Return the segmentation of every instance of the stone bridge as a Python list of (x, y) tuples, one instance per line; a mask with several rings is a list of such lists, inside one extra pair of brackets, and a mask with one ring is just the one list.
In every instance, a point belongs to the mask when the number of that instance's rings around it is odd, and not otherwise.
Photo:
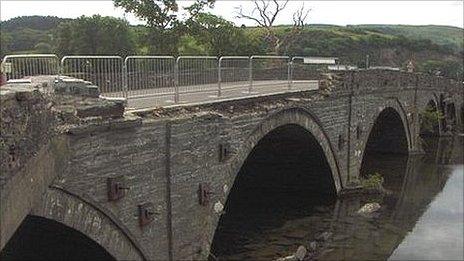
[[(231, 192), (242, 186), (265, 188), (281, 186), (292, 189), (322, 188), (324, 193), (338, 193), (359, 188), (364, 158), (378, 152), (417, 154), (423, 152), (420, 133), (433, 132), (444, 136), (463, 131), (463, 85), (452, 80), (424, 75), (382, 70), (362, 70), (325, 75), (318, 90), (313, 90), (243, 98), (225, 101), (132, 111), (124, 111), (125, 101), (98, 98), (80, 81), (57, 81), (51, 76), (34, 77), (30, 83), (15, 83), (1, 87), (1, 171), (0, 248), (5, 259), (17, 252), (19, 247), (32, 246), (36, 255), (56, 257), (93, 258), (125, 260), (163, 260), (204, 259), (209, 255), (216, 229)], [(310, 175), (262, 176), (258, 165), (268, 160), (284, 164), (306, 163), (327, 165), (327, 173), (314, 173)], [(426, 130), (421, 119), (428, 108), (442, 113), (442, 118), (437, 119), (432, 129)], [(49, 248), (59, 243), (68, 244), (68, 248)]]

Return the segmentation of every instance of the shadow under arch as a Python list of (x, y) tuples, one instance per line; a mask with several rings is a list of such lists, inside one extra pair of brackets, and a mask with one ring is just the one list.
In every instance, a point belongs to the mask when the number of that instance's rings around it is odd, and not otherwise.
[[(283, 224), (288, 220), (296, 218), (312, 207), (329, 202), (335, 199), (337, 191), (332, 170), (320, 141), (321, 136), (317, 136), (304, 127), (291, 121), (284, 120), (275, 128), (266, 132), (259, 140), (248, 155), (235, 179), (225, 204), (224, 212), (220, 218), (211, 247), (213, 255), (223, 257), (227, 256), (236, 251), (236, 249), (229, 250), (230, 246), (237, 247), (243, 242), (245, 237), (254, 237), (262, 231)], [(307, 124), (314, 124), (309, 120)]]
[(460, 127), (462, 132), (464, 132), (464, 103), (462, 103), (460, 107), (459, 118), (460, 116), (460, 122), (461, 126)]
[(409, 131), (405, 116), (400, 113), (396, 108), (388, 106), (381, 111), (376, 117), (374, 122), (368, 133), (369, 133), (363, 144), (363, 155), (360, 170), (360, 174), (363, 178), (372, 173), (365, 173), (365, 169), (370, 169), (369, 164), (375, 162), (375, 158), (380, 154), (387, 155), (391, 155), (400, 154), (407, 155), (412, 146)]
[(80, 260), (115, 260), (115, 258), (102, 247), (94, 241), (82, 233), (72, 228), (54, 220), (28, 214), (0, 254), (1, 260)]
[(446, 104), (445, 115), (445, 125), (447, 129), (447, 131), (451, 131), (453, 132), (456, 130), (452, 128), (458, 127), (457, 126), (457, 113), (455, 105), (453, 102), (451, 102)]
[(335, 183), (335, 188), (338, 193), (343, 187), (339, 163), (339, 161), (336, 156), (335, 150), (329, 138), (329, 136), (323, 128), (319, 119), (311, 112), (305, 109), (298, 107), (293, 107), (282, 110), (272, 114), (265, 118), (250, 134), (237, 150), (235, 157), (231, 161), (229, 172), (230, 178), (229, 184), (233, 183), (237, 174), (252, 151), (261, 139), (267, 135), (267, 134), (281, 126), (292, 124), (303, 128), (316, 139), (320, 146), (331, 169), (332, 176)]
[[(56, 222), (60, 225), (83, 235), (89, 240), (104, 250), (114, 259), (119, 260), (148, 260), (147, 256), (143, 251), (134, 238), (123, 225), (118, 223), (114, 217), (109, 216), (106, 212), (99, 208), (92, 202), (81, 197), (73, 194), (58, 187), (50, 186), (44, 194), (41, 203), (35, 206), (29, 216), (33, 216), (39, 218)], [(80, 261), (86, 259), (76, 259)], [(64, 260), (60, 257), (59, 260)]]

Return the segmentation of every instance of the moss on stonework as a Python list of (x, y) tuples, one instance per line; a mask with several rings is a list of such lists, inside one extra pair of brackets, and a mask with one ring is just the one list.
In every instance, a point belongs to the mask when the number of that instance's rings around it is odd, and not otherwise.
[(361, 180), (361, 183), (364, 189), (369, 189), (382, 191), (383, 189), (384, 178), (383, 178), (381, 174), (377, 173), (376, 173), (372, 175), (371, 175), (366, 178)]

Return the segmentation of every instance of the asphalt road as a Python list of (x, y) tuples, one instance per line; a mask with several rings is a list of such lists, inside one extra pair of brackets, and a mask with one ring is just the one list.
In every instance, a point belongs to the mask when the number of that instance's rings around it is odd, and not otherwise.
[(173, 87), (148, 89), (142, 90), (133, 90), (128, 93), (128, 103), (127, 110), (133, 110), (157, 107), (166, 107), (187, 104), (208, 102), (249, 97), (256, 95), (262, 95), (294, 91), (315, 90), (318, 88), (318, 80), (308, 80), (304, 81), (293, 81), (289, 89), (288, 81), (254, 81), (251, 93), (249, 91), (249, 82), (243, 82), (225, 83), (221, 84), (221, 97), (218, 96), (218, 84), (212, 84), (188, 86), (179, 86), (179, 99), (178, 104), (174, 102), (175, 96)]

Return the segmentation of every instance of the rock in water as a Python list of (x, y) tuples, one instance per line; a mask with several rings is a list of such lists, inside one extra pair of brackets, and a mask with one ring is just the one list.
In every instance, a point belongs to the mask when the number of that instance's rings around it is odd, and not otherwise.
[(302, 261), (305, 257), (307, 253), (307, 251), (305, 247), (300, 245), (295, 253), (295, 254), (288, 256), (279, 258), (275, 261)]
[(307, 251), (305, 247), (303, 246), (299, 246), (295, 254), (294, 255), (297, 259), (298, 260), (303, 260), (306, 255)]
[(315, 251), (317, 248), (317, 242), (313, 241), (309, 244), (309, 248), (313, 251)]
[(366, 204), (357, 211), (358, 214), (365, 216), (369, 216), (373, 213), (379, 210), (381, 207), (379, 203), (375, 203), (376, 202), (372, 203), (368, 203)]
[(298, 261), (298, 260), (294, 255), (290, 255), (290, 256), (278, 258), (276, 261)]

